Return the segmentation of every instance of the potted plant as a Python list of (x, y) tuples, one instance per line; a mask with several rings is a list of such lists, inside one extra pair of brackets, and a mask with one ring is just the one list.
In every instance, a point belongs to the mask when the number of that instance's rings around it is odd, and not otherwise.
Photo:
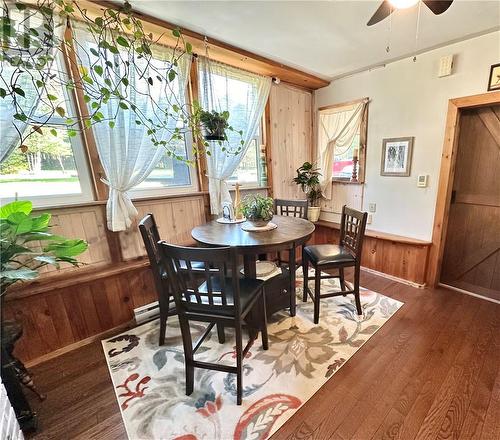
[[(22, 325), (15, 321), (5, 321), (3, 314), (3, 300), (10, 286), (17, 283), (36, 279), (39, 275), (39, 269), (49, 264), (58, 267), (61, 262), (77, 265), (79, 264), (75, 257), (84, 252), (88, 246), (84, 240), (78, 239), (68, 239), (51, 233), (49, 223), (52, 216), (46, 212), (36, 216), (32, 215), (32, 203), (28, 201), (16, 201), (0, 207), (0, 306), (2, 311), (1, 318), (1, 372), (3, 381), (12, 404), (15, 409), (22, 429), (32, 428), (36, 425), (35, 417), (22, 393), (20, 383), (28, 384), (32, 383), (30, 376), (23, 364), (13, 355), (14, 345), (17, 340), (22, 334)], [(41, 248), (30, 246), (34, 242), (44, 243)], [(31, 389), (36, 392), (32, 384)]]
[(272, 197), (267, 197), (257, 194), (250, 194), (243, 199), (240, 206), (240, 211), (249, 222), (254, 226), (259, 227), (266, 226), (273, 217), (273, 207), (274, 203)]
[(229, 119), (229, 111), (218, 112), (214, 110), (211, 111), (201, 110), (200, 115), (200, 120), (202, 127), (203, 133), (205, 140), (210, 141), (223, 141), (227, 139), (226, 135), (226, 131), (229, 127), (228, 119)]
[(309, 162), (305, 162), (302, 166), (297, 169), (297, 175), (293, 180), (296, 184), (300, 186), (302, 190), (305, 194), (309, 203), (308, 212), (308, 219), (312, 222), (318, 221), (320, 214), (320, 209), (319, 204), (322, 194), (319, 179), (320, 175), (319, 168), (315, 168), (314, 165)]

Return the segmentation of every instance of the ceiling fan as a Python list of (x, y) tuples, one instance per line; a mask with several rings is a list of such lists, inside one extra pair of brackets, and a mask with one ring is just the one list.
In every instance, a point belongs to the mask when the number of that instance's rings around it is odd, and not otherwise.
[[(397, 9), (405, 9), (413, 6), (418, 3), (419, 0), (384, 0), (377, 10), (367, 23), (367, 27), (373, 25), (381, 21), (389, 16)], [(436, 16), (445, 12), (450, 7), (454, 0), (421, 0)]]

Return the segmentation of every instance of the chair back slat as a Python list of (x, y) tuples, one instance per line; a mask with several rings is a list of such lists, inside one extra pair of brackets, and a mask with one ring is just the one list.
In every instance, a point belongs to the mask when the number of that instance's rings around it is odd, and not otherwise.
[(307, 219), (308, 209), (308, 200), (294, 200), (278, 199), (274, 199), (274, 211), (276, 215), (289, 216), (300, 218)]
[(367, 213), (350, 208), (344, 205), (342, 211), (342, 216), (340, 234), (340, 244), (350, 250), (354, 256), (359, 257), (361, 256), (363, 241), (366, 227)]
[(229, 312), (240, 313), (239, 279), (234, 275), (229, 283), (226, 278), (230, 266), (233, 274), (237, 274), (237, 257), (234, 248), (227, 247), (217, 248), (194, 248), (172, 245), (165, 242), (160, 242), (162, 260), (167, 268), (168, 274), (173, 284), (173, 293), (179, 313), (193, 311), (197, 313), (208, 313), (223, 309)]

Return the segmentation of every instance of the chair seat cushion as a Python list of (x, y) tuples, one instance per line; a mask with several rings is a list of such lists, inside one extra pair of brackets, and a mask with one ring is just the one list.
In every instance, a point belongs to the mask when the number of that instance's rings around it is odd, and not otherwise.
[[(226, 299), (228, 308), (220, 308), (221, 310), (217, 311), (215, 306), (222, 306), (222, 298), (220, 295), (220, 277), (214, 277), (213, 279), (212, 286), (214, 307), (213, 312), (231, 316), (233, 313), (231, 309), (234, 304), (234, 295), (232, 283), (232, 278), (227, 277), (225, 278), (226, 288)], [(263, 280), (246, 278), (239, 279), (240, 295), (240, 303), (241, 311), (245, 311), (249, 305), (254, 299), (259, 292), (264, 282)], [(198, 305), (202, 306), (203, 309), (209, 305), (207, 281), (205, 281), (198, 288), (201, 295), (201, 303), (197, 303), (196, 295), (191, 295), (190, 299), (191, 303), (187, 307), (187, 309), (195, 311)]]
[(355, 263), (355, 257), (347, 249), (342, 246), (331, 244), (323, 244), (319, 245), (305, 246), (304, 251), (311, 262), (316, 265), (336, 264), (334, 263), (343, 264)]

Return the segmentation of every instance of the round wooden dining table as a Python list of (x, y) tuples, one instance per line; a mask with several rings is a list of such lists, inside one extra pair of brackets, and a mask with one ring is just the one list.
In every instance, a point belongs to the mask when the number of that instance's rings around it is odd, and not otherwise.
[(295, 249), (306, 242), (312, 235), (315, 229), (314, 224), (305, 219), (288, 216), (274, 216), (271, 221), (276, 224), (277, 228), (268, 231), (250, 232), (242, 229), (242, 223), (232, 224), (224, 224), (214, 221), (195, 227), (192, 231), (192, 237), (203, 246), (234, 246), (243, 257), (245, 277), (256, 278), (256, 264), (258, 255), (289, 250), (289, 285), (287, 298), (272, 291), (272, 282), (266, 290), (266, 300), (268, 304), (268, 311), (272, 313), (280, 309), (290, 307), (291, 316), (295, 316)]

